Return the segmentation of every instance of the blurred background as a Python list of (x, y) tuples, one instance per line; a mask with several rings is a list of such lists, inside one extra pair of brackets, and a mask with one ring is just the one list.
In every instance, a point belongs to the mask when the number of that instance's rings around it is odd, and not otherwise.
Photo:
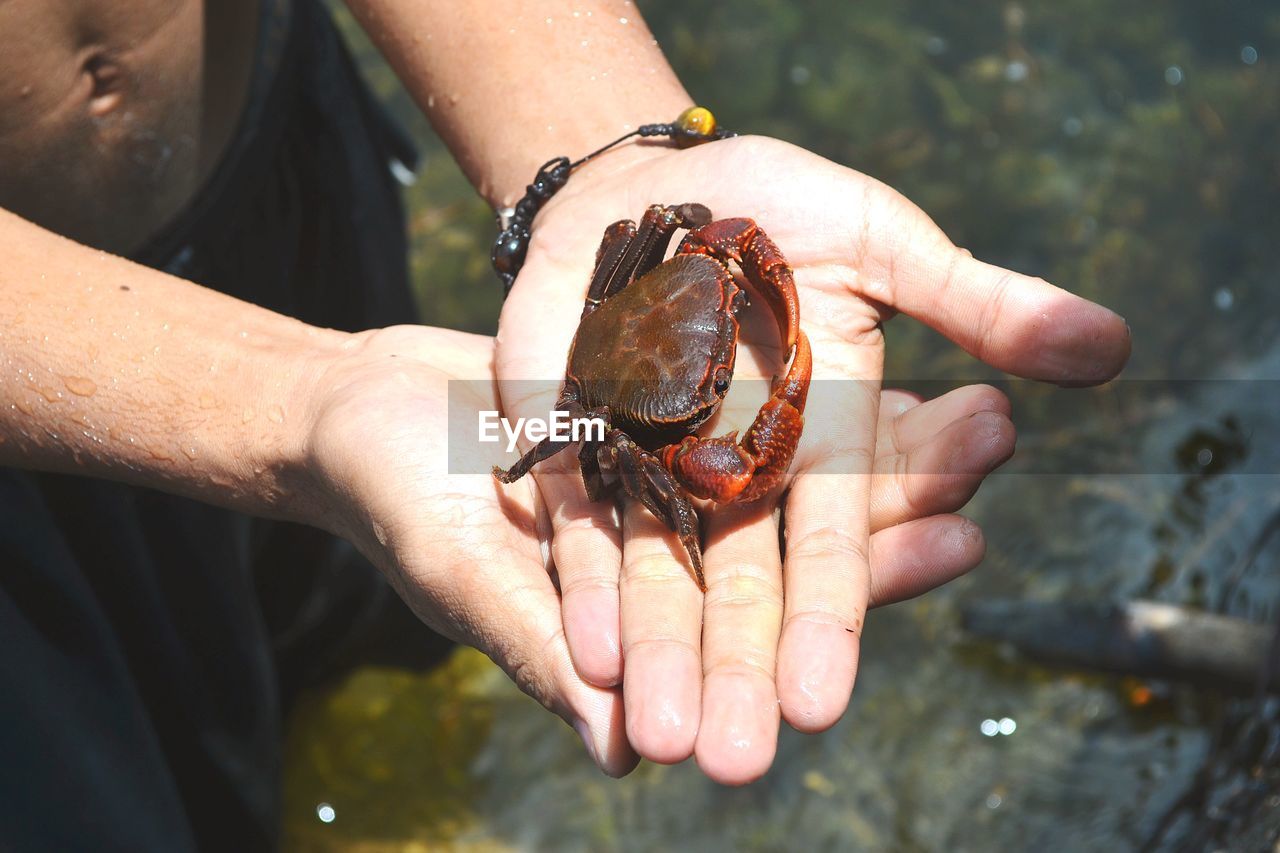
[[(570, 730), (520, 693), (480, 654), (461, 649), (430, 674), (367, 667), (301, 699), (288, 720), (286, 850), (552, 849), (724, 849), (1015, 850), (1270, 849), (1280, 831), (1280, 707), (1247, 684), (1231, 687), (1195, 675), (1155, 681), (1147, 671), (1102, 675), (1084, 651), (1071, 666), (1044, 664), (1024, 653), (1035, 638), (1018, 635), (1019, 614), (1059, 614), (1064, 642), (1086, 648), (1107, 620), (1067, 619), (1077, 605), (1148, 600), (1231, 617), (1235, 626), (1272, 626), (1280, 593), (1280, 344), (1280, 4), (1259, 2), (928, 2), (896, 0), (806, 3), (758, 0), (711, 4), (648, 0), (638, 6), (696, 100), (713, 107), (723, 126), (787, 139), (884, 181), (910, 197), (976, 257), (1046, 279), (1119, 311), (1133, 327), (1134, 357), (1123, 378), (1104, 389), (1078, 392), (1005, 381), (1020, 432), (1018, 455), (965, 510), (987, 530), (988, 558), (973, 574), (929, 595), (869, 615), (857, 690), (849, 713), (831, 732), (811, 738), (784, 730), (775, 767), (760, 783), (734, 790), (708, 783), (693, 766), (644, 765), (622, 782), (600, 777)], [(415, 288), (425, 323), (492, 333), (502, 291), (487, 262), (494, 220), (343, 8), (334, 10), (369, 79), (424, 152), (416, 183), (408, 188)], [(905, 317), (887, 325), (889, 382), (934, 395), (964, 381), (1000, 379), (949, 343)], [(1011, 615), (998, 638), (978, 624), (995, 604)]]

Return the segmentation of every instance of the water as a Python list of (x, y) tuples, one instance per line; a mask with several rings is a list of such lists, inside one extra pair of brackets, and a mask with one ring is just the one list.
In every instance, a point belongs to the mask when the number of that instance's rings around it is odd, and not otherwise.
[[(290, 722), (286, 843), (295, 848), (417, 849), (446, 842), (465, 847), (982, 850), (999, 849), (1140, 849), (1210, 757), (1215, 733), (1242, 705), (1195, 689), (1043, 668), (961, 632), (958, 616), (965, 603), (993, 598), (1056, 600), (1145, 597), (1267, 621), (1276, 615), (1280, 542), (1262, 543), (1253, 564), (1243, 558), (1279, 511), (1280, 353), (1280, 9), (1273, 4), (1180, 2), (1140, 8), (1080, 0), (1037, 4), (889, 2), (800, 4), (754, 0), (721, 7), (662, 1), (640, 6), (690, 90), (728, 126), (783, 137), (872, 174), (906, 193), (978, 257), (1045, 278), (1120, 311), (1133, 327), (1135, 353), (1125, 381), (1112, 390), (1073, 392), (1020, 383), (1008, 386), (1020, 428), (1019, 455), (966, 509), (988, 532), (988, 559), (975, 573), (925, 597), (870, 614), (856, 696), (845, 719), (821, 737), (783, 732), (776, 766), (759, 784), (730, 790), (707, 783), (694, 766), (643, 766), (620, 783), (597, 775), (573, 732), (522, 695), (477, 653), (461, 652), (430, 676), (366, 668), (329, 693), (307, 696)], [(436, 288), (419, 294), (428, 322), (491, 331), (500, 297), (487, 261), (493, 221), (381, 67), (370, 75), (425, 144), (426, 168), (412, 187), (414, 274)], [(995, 375), (938, 337), (900, 317), (888, 325), (889, 375), (909, 384)]]

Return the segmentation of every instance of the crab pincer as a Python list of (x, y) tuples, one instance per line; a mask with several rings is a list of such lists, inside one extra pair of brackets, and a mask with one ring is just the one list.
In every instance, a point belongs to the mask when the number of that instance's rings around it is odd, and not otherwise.
[[(791, 268), (774, 242), (749, 218), (714, 220), (705, 205), (650, 206), (638, 224), (626, 219), (609, 226), (601, 244), (556, 409), (602, 413), (608, 425), (604, 439), (583, 440), (578, 459), (591, 500), (619, 492), (642, 503), (682, 539), (700, 587), (704, 589), (698, 516), (689, 497), (694, 496), (722, 503), (755, 501), (781, 483), (793, 459), (803, 427), (803, 413), (812, 370), (810, 343), (799, 325), (799, 305)], [(732, 261), (774, 314), (789, 362), (785, 376), (775, 381), (770, 397), (740, 440), (735, 432), (716, 438), (700, 438), (695, 431), (720, 408), (732, 380), (739, 330), (738, 315), (746, 305), (746, 296), (729, 270)], [(506, 471), (494, 471), (502, 482), (511, 482), (565, 446), (547, 438)], [(662, 260), (675, 231), (690, 229), (671, 259)]]

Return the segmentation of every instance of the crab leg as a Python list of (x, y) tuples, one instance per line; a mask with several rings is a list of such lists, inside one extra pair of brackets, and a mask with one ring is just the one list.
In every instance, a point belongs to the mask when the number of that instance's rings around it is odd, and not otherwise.
[(706, 592), (700, 541), (700, 523), (696, 511), (679, 483), (654, 455), (646, 451), (620, 431), (613, 430), (600, 450), (601, 466), (616, 473), (624, 493), (640, 502), (657, 518), (678, 535), (688, 554), (699, 587)]
[[(500, 483), (509, 484), (521, 479), (532, 467), (564, 450), (572, 442), (558, 441), (549, 437), (540, 441), (508, 469), (504, 470), (498, 466), (493, 467), (492, 474)], [(606, 407), (590, 410), (585, 410), (575, 397), (562, 395), (556, 404), (555, 409), (566, 411), (572, 420), (583, 418), (597, 418), (609, 423), (609, 411)]]
[(693, 203), (672, 206), (652, 205), (647, 209), (638, 227), (632, 220), (623, 220), (614, 223), (607, 228), (597, 253), (595, 267), (583, 311), (584, 317), (617, 292), (661, 263), (674, 232), (680, 228), (695, 228), (711, 222), (711, 213), (705, 206)]

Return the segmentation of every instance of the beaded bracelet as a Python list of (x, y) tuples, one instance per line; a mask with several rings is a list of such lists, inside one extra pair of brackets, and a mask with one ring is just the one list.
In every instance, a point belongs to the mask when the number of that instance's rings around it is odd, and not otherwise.
[(513, 207), (499, 212), (498, 221), (500, 232), (491, 250), (491, 264), (504, 285), (504, 295), (509, 293), (524, 262), (530, 238), (533, 219), (549, 199), (566, 184), (573, 170), (595, 157), (633, 137), (666, 137), (680, 148), (736, 136), (734, 132), (717, 128), (714, 116), (706, 108), (695, 106), (687, 109), (672, 123), (643, 125), (573, 162), (563, 156), (552, 159), (541, 167), (521, 200)]

